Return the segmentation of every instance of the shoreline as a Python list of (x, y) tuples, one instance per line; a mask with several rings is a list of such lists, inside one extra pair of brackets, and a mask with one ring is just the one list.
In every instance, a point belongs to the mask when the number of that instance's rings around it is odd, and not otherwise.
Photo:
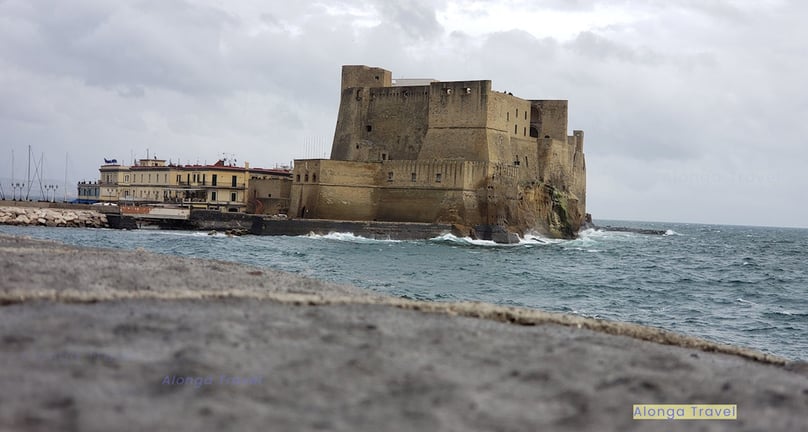
[[(86, 430), (120, 429), (122, 417), (132, 429), (214, 430), (229, 419), (238, 430), (274, 421), (281, 429), (306, 430), (410, 430), (417, 427), (433, 430), (537, 430), (668, 430), (670, 422), (633, 422), (630, 411), (633, 403), (738, 403), (739, 421), (704, 423), (708, 430), (793, 430), (801, 423), (808, 400), (808, 366), (772, 356), (636, 325), (476, 303), (431, 303), (392, 298), (352, 287), (321, 282), (276, 271), (227, 262), (171, 257), (141, 252), (72, 247), (55, 242), (0, 235), (0, 261), (7, 281), (0, 290), (0, 318), (5, 348), (0, 349), (0, 382), (22, 391), (14, 398), (0, 394), (0, 429), (29, 429), (34, 418), (43, 430), (77, 429)], [(163, 385), (165, 376), (203, 377), (220, 375), (264, 378), (261, 385)], [(194, 413), (186, 423), (170, 420), (177, 409)], [(57, 363), (47, 353), (63, 353)], [(31, 353), (46, 353), (33, 363)], [(39, 412), (52, 405), (47, 417)]]

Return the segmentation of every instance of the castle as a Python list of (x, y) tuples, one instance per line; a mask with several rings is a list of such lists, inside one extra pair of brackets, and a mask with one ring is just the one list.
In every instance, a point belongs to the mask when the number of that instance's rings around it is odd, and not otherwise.
[(586, 174), (583, 150), (584, 132), (577, 130), (567, 136), (568, 106), (567, 100), (528, 100), (493, 90), (490, 80), (471, 81), (393, 80), (391, 71), (375, 67), (348, 65), (342, 67), (341, 99), (330, 159), (295, 160), (291, 189), (289, 216), (294, 218), (438, 223), (451, 223), (459, 232), (489, 239), (492, 232), (503, 231), (522, 235), (533, 232), (554, 237), (570, 238), (575, 236), (585, 219)]

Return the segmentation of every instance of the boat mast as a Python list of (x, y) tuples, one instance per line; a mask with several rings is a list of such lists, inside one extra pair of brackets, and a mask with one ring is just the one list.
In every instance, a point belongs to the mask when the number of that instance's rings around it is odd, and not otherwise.
[(31, 186), (30, 170), (31, 160), (31, 145), (29, 145), (28, 148), (28, 160), (27, 173), (26, 180), (27, 178), (26, 185), (28, 186), (26, 192), (26, 196), (25, 200), (28, 200), (29, 198)]
[(65, 161), (65, 165), (64, 186), (64, 195), (63, 202), (67, 202), (67, 180), (68, 160), (68, 154), (66, 151)]

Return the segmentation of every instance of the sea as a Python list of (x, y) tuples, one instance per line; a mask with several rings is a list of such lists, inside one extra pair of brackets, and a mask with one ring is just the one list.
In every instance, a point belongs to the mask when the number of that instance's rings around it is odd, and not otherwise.
[(654, 326), (723, 343), (744, 346), (792, 360), (808, 361), (808, 229), (616, 221), (595, 221), (599, 224), (662, 231), (664, 236), (590, 229), (582, 232), (576, 240), (560, 240), (527, 235), (519, 244), (505, 245), (448, 235), (420, 241), (373, 240), (346, 233), (286, 237), (210, 235), (206, 232), (151, 230), (131, 230), (0, 226), (0, 233), (55, 240), (73, 245), (131, 250), (139, 248), (163, 254), (238, 262), (356, 286), (398, 297), (430, 301), (480, 301)]

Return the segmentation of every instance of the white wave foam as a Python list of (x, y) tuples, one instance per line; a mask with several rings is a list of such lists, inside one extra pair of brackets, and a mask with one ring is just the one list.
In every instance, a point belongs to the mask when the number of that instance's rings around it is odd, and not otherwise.
[(528, 233), (522, 238), (520, 238), (520, 244), (525, 244), (534, 245), (538, 244), (543, 245), (559, 243), (565, 241), (562, 239), (553, 239), (545, 237), (539, 234), (533, 233)]
[(322, 239), (356, 243), (396, 243), (401, 242), (400, 240), (382, 239), (375, 239), (359, 236), (356, 235), (350, 232), (334, 232), (324, 235), (316, 234), (312, 232), (303, 237), (314, 239)]
[(428, 240), (435, 242), (439, 242), (452, 243), (462, 245), (489, 246), (513, 246), (511, 245), (503, 244), (499, 244), (493, 241), (489, 240), (483, 240), (473, 239), (469, 237), (458, 237), (452, 234), (445, 234)]
[(664, 236), (680, 236), (681, 234), (669, 229), (668, 230), (667, 229), (663, 235)]
[[(179, 231), (157, 230), (147, 230), (148, 234), (166, 235), (170, 236), (193, 237), (228, 237), (227, 234), (218, 231), (214, 233), (210, 232), (192, 231)], [(139, 229), (136, 233), (142, 232)]]

